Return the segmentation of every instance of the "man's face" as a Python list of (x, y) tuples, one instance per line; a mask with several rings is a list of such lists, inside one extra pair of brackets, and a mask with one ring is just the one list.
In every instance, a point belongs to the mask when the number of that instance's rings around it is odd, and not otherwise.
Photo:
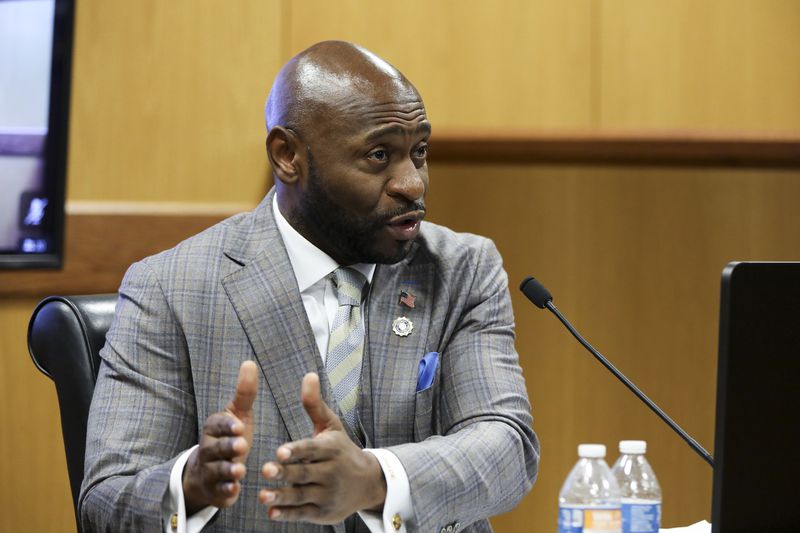
[(362, 96), (349, 108), (354, 111), (337, 112), (333, 110), (323, 118), (314, 134), (302, 137), (307, 144), (308, 170), (297, 210), (301, 232), (316, 245), (341, 264), (360, 262), (393, 263), (400, 261), (407, 255), (418, 232), (425, 209), (424, 198), (428, 185), (426, 157), (430, 128), (423, 105), (416, 94), (409, 91), (393, 102), (386, 98), (366, 98)]

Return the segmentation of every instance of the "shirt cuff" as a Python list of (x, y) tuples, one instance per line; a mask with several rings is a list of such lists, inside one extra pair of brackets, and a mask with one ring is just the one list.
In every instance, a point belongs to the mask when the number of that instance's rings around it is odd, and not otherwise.
[(210, 505), (187, 518), (185, 504), (182, 481), (182, 476), (185, 465), (191, 453), (199, 445), (195, 445), (181, 454), (177, 459), (171, 470), (170, 476), (169, 489), (162, 504), (162, 514), (165, 533), (199, 533), (202, 529), (214, 516), (219, 508)]
[(410, 486), (407, 474), (402, 464), (395, 454), (385, 449), (364, 449), (376, 457), (382, 469), (387, 485), (387, 491), (382, 514), (377, 512), (367, 511), (362, 511), (358, 513), (369, 529), (371, 533), (392, 533), (396, 532), (407, 533), (407, 523), (413, 520), (413, 508), (410, 491)]

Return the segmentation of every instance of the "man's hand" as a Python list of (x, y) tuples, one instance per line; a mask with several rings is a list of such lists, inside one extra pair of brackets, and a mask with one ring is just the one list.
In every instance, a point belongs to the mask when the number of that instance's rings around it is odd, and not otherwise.
[(187, 516), (211, 505), (218, 507), (227, 507), (235, 503), (240, 491), (240, 480), (244, 478), (246, 473), (245, 462), (251, 447), (253, 434), (253, 419), (252, 408), (258, 389), (258, 368), (254, 361), (244, 361), (240, 368), (234, 399), (227, 405), (224, 411), (209, 416), (204, 423), (202, 436), (198, 447), (191, 454), (184, 469), (182, 480)]
[(267, 462), (261, 470), (266, 479), (284, 481), (286, 486), (276, 489), (262, 489), (259, 494), (260, 502), (270, 507), (267, 515), (272, 519), (286, 521), (303, 521), (321, 524), (336, 524), (358, 510), (381, 510), (386, 496), (386, 483), (380, 464), (373, 455), (358, 448), (349, 438), (340, 420), (321, 398), (319, 378), (314, 372), (304, 375), (301, 387), (302, 403), (314, 426), (314, 438), (290, 442), (279, 447), (276, 453), (277, 462)]

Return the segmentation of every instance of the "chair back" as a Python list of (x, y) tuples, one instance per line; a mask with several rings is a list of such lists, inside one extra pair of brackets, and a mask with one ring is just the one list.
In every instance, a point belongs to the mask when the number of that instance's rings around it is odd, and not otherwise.
[(99, 352), (105, 342), (105, 336), (113, 320), (117, 295), (113, 294), (84, 296), (51, 296), (40, 302), (34, 311), (28, 327), (28, 348), (34, 363), (39, 370), (54, 381), (58, 398), (63, 436), (69, 476), (75, 510), (83, 477), (84, 459), (88, 414), (99, 367)]

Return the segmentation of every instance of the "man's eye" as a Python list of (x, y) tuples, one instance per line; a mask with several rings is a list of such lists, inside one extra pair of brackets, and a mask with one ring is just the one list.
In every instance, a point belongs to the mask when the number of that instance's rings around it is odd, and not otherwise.
[(424, 158), (427, 156), (428, 152), (428, 146), (426, 145), (421, 145), (414, 150), (414, 156), (418, 158)]
[(374, 151), (370, 153), (368, 157), (375, 160), (380, 161), (385, 161), (388, 157), (388, 153), (384, 150), (374, 150)]

